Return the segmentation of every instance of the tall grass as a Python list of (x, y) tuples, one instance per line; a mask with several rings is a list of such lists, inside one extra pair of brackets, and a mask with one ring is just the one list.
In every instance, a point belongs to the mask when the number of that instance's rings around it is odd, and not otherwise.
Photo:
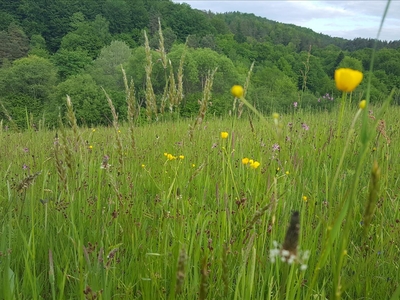
[[(330, 297), (335, 290), (335, 278), (339, 278), (343, 298), (389, 299), (398, 287), (398, 242), (400, 211), (397, 196), (399, 157), (396, 153), (400, 142), (396, 135), (398, 127), (397, 108), (393, 108), (392, 113), (385, 116), (390, 143), (381, 135), (369, 146), (361, 173), (357, 174), (357, 157), (361, 156), (359, 140), (361, 123), (357, 121), (349, 140), (341, 139), (333, 141), (331, 135), (335, 113), (311, 114), (304, 112), (279, 118), (284, 139), (277, 151), (272, 149), (277, 137), (265, 127), (265, 121), (253, 121), (254, 133), (247, 120), (237, 120), (233, 132), (230, 118), (203, 120), (190, 141), (187, 121), (167, 122), (135, 128), (136, 149), (131, 148), (129, 125), (119, 125), (123, 164), (114, 128), (79, 128), (78, 135), (88, 144), (76, 150), (63, 142), (75, 141), (74, 130), (65, 129), (66, 138), (54, 143), (54, 132), (43, 131), (20, 133), (1, 132), (1, 150), (6, 161), (0, 167), (2, 180), (0, 202), (1, 299), (67, 298), (178, 299), (199, 298), (282, 299), (282, 287), (287, 299), (321, 298)], [(274, 240), (282, 244), (292, 211), (300, 211), (299, 247), (310, 252), (307, 270), (302, 271), (299, 265), (270, 260), (269, 251), (275, 247)], [(338, 228), (339, 238), (333, 243), (323, 265), (324, 247), (333, 231), (332, 222), (341, 212), (350, 194), (356, 174), (359, 182), (351, 217), (343, 220)], [(348, 147), (333, 195), (329, 197), (331, 183), (342, 155), (335, 147)], [(376, 174), (376, 163), (380, 170), (380, 190), (369, 184), (371, 171)], [(262, 164), (254, 170), (241, 162), (244, 157), (253, 158)], [(356, 111), (345, 112), (344, 128), (348, 128)], [(345, 252), (340, 243), (343, 230), (348, 230)], [(64, 146), (72, 157), (71, 171), (67, 165)], [(374, 213), (367, 205), (372, 196), (376, 200)], [(109, 157), (109, 168), (101, 168), (105, 154)], [(229, 131), (229, 139), (222, 140), (220, 131)], [(57, 176), (63, 165), (68, 178)], [(319, 274), (312, 283), (316, 268), (320, 265)], [(169, 160), (163, 152), (171, 154), (177, 158)], [(341, 268), (337, 271), (338, 259), (343, 260)], [(370, 126), (376, 121), (369, 117)], [(369, 222), (369, 231), (363, 226)], [(301, 126), (306, 122), (309, 130)]]

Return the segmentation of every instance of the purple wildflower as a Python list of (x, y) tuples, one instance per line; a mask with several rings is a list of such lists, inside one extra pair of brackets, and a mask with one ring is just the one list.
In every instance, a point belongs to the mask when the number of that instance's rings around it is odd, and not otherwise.
[(279, 144), (275, 143), (272, 147), (272, 151), (275, 152), (276, 151), (280, 151), (280, 147)]
[(298, 102), (294, 102), (293, 104), (294, 108), (297, 108), (298, 104)]
[(309, 127), (306, 123), (302, 123), (302, 128), (307, 131), (309, 130)]

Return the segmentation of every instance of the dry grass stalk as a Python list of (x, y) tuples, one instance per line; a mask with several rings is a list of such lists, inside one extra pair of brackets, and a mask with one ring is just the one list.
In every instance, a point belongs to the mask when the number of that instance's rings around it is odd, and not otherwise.
[(174, 101), (175, 106), (179, 106), (182, 101), (184, 96), (183, 93), (183, 68), (186, 54), (187, 46), (187, 39), (186, 42), (184, 46), (184, 49), (181, 56), (179, 65), (177, 78), (178, 82), (177, 87), (177, 91), (176, 95), (177, 97)]
[[(64, 160), (67, 165), (68, 169), (73, 172), (75, 164), (75, 160), (70, 147), (70, 143), (67, 137), (67, 132), (66, 134), (65, 128), (61, 120), (61, 118), (59, 115), (59, 128), (61, 136), (61, 142), (62, 140), (61, 147), (60, 147), (63, 152), (64, 156)], [(62, 159), (60, 159), (59, 162), (62, 162)], [(59, 143), (57, 136), (57, 143)]]
[(111, 110), (113, 118), (113, 126), (117, 143), (117, 152), (119, 157), (119, 161), (120, 169), (119, 168), (120, 173), (122, 173), (123, 165), (123, 150), (122, 141), (120, 136), (120, 132), (118, 122), (118, 116), (116, 112), (115, 108), (111, 99), (107, 93), (104, 88), (102, 88), (103, 92), (104, 92), (107, 99), (107, 101)]
[(132, 149), (135, 149), (134, 124), (137, 116), (137, 112), (135, 94), (135, 89), (133, 80), (132, 78), (129, 84), (128, 83), (126, 73), (124, 69), (121, 64), (121, 67), (125, 89), (126, 96), (127, 110), (128, 123)]
[(201, 101), (199, 99), (199, 105), (200, 105), (198, 117), (197, 117), (193, 126), (190, 126), (189, 135), (191, 139), (193, 137), (193, 133), (195, 128), (202, 123), (205, 117), (209, 103), (211, 99), (212, 93), (211, 94), (213, 84), (214, 76), (218, 68), (216, 68), (211, 72), (209, 71), (207, 76), (205, 82), (203, 93), (203, 97)]
[(164, 40), (161, 25), (160, 18), (158, 18), (159, 30), (158, 29), (159, 37), (159, 47), (158, 52), (160, 53), (161, 57), (161, 61), (165, 71), (166, 68), (167, 70), (168, 62), (168, 61), (164, 45)]
[(146, 32), (144, 32), (145, 40), (146, 65), (145, 67), (146, 77), (146, 90), (145, 94), (146, 98), (146, 113), (149, 121), (150, 120), (152, 119), (153, 115), (157, 118), (157, 106), (156, 97), (153, 89), (151, 80), (152, 68), (153, 65), (151, 51), (149, 44), (148, 38)]
[(60, 149), (60, 145), (58, 137), (58, 136), (57, 132), (54, 141), (54, 159), (59, 180), (62, 184), (63, 188), (66, 190), (68, 189), (67, 178), (66, 170), (65, 169), (62, 158), (61, 157), (62, 154)]
[(67, 95), (67, 116), (68, 122), (71, 127), (73, 131), (75, 141), (75, 145), (76, 151), (78, 147), (83, 144), (81, 137), (79, 133), (79, 129), (73, 108), (72, 102), (69, 95)]
[(41, 171), (37, 172), (35, 174), (29, 175), (22, 180), (19, 184), (17, 184), (15, 188), (17, 192), (21, 192), (20, 193), (24, 191), (31, 185), (32, 185), (36, 177), (40, 175), (41, 173)]
[(172, 114), (174, 107), (178, 105), (179, 104), (177, 90), (175, 81), (175, 77), (174, 75), (172, 65), (170, 60), (169, 62), (170, 66), (169, 85), (168, 95), (169, 101), (169, 109)]
[[(243, 97), (246, 97), (246, 95), (249, 85), (251, 76), (254, 66), (254, 62), (255, 64), (254, 60), (248, 72), (248, 74), (245, 82), (244, 89)], [(243, 112), (244, 106), (244, 102), (242, 101), (240, 101), (238, 107), (238, 113), (237, 117), (240, 118)]]
[(301, 73), (303, 78), (302, 87), (302, 92), (306, 91), (307, 89), (307, 83), (308, 75), (310, 68), (310, 64), (311, 50), (312, 46), (310, 44), (309, 49), (306, 61), (304, 62), (303, 63), (305, 67), (304, 71), (300, 70)]

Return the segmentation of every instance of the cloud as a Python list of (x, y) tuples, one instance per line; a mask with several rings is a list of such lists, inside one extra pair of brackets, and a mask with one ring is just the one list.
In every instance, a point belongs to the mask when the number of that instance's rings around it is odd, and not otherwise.
[[(369, 38), (375, 38), (377, 34), (383, 13), (384, 13), (387, 1), (306, 1), (292, 0), (270, 1), (195, 1), (191, 0), (179, 1), (175, 0), (175, 2), (186, 2), (194, 8), (219, 13), (237, 11), (245, 13), (252, 13), (258, 16), (283, 23), (293, 24), (304, 27), (310, 28), (316, 32), (351, 39), (358, 37)], [(379, 39), (390, 40), (400, 40), (400, 1), (392, 1)]]

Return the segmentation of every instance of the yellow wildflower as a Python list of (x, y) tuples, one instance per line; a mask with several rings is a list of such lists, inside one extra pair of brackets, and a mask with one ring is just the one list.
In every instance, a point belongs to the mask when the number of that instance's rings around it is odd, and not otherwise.
[(334, 77), (337, 89), (344, 92), (352, 92), (361, 82), (363, 78), (363, 73), (357, 70), (355, 70), (348, 68), (342, 68), (335, 70), (335, 72)]
[(304, 202), (307, 202), (308, 200), (307, 196), (304, 195), (302, 198)]
[(169, 160), (173, 160), (177, 158), (171, 154), (168, 153), (167, 155), (167, 159)]
[(93, 146), (91, 145), (90, 144), (89, 149), (93, 149)]
[(184, 155), (179, 155), (179, 157), (182, 161), (184, 159)]
[(260, 165), (261, 164), (257, 161), (254, 161), (251, 165), (250, 163), (250, 167), (253, 169), (257, 169)]
[(231, 89), (231, 92), (234, 97), (239, 98), (243, 97), (244, 93), (244, 90), (242, 86), (238, 85), (234, 85)]
[(359, 108), (361, 109), (364, 109), (366, 106), (366, 100), (362, 100), (359, 104)]
[(273, 113), (272, 115), (274, 119), (278, 119), (279, 118), (279, 114), (277, 113)]
[(288, 171), (286, 171), (285, 174), (288, 175), (291, 173)]
[(246, 165), (247, 164), (249, 163), (249, 158), (246, 157), (242, 159), (242, 164)]
[(223, 139), (227, 139), (229, 135), (228, 132), (221, 132), (221, 138)]

